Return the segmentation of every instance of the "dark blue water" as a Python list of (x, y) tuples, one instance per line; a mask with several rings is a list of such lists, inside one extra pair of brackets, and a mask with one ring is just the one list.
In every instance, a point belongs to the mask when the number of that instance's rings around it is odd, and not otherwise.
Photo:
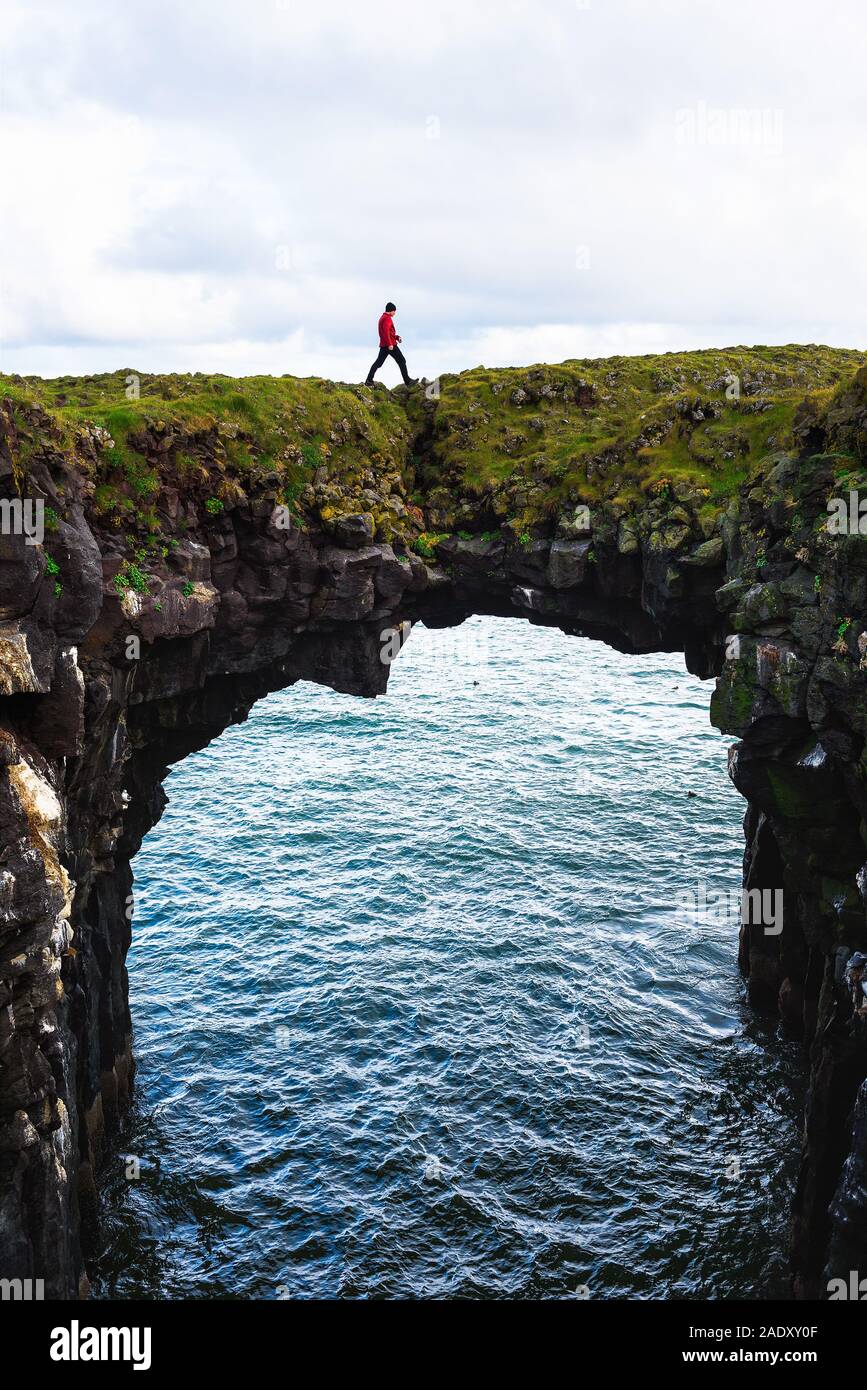
[(678, 657), (626, 658), (598, 644), (509, 620), (475, 619), (455, 631), (415, 631), (394, 667), (387, 696), (367, 702), (304, 684), (268, 698), (240, 725), (171, 772), (168, 809), (136, 858), (136, 915), (129, 963), (138, 1070), (137, 1101), (122, 1147), (141, 1161), (139, 1178), (118, 1153), (105, 1182), (103, 1236), (95, 1293), (105, 1297), (468, 1297), (472, 1298), (759, 1297), (781, 1292), (787, 1209), (796, 1156), (800, 1072), (795, 1052), (749, 1013), (735, 967), (737, 924), (687, 911), (682, 894), (739, 890), (743, 804), (725, 777), (725, 742), (708, 724), (709, 687), (686, 675)]

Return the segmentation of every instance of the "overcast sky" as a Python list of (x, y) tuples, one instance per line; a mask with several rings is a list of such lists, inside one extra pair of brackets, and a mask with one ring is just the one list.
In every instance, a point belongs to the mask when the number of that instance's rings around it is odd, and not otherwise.
[(359, 0), (3, 0), (2, 283), (3, 370), (49, 374), (116, 369), (297, 373), (361, 380), (375, 351), (375, 323), (387, 297), (399, 303), (398, 324), (413, 374), (608, 353), (795, 341), (867, 348), (867, 5), (861, 0), (499, 0), (400, 1)]

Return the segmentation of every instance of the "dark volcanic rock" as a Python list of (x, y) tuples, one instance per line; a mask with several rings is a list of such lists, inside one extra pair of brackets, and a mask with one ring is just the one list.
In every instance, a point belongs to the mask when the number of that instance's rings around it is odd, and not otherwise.
[(551, 544), (547, 573), (548, 582), (554, 589), (561, 590), (575, 588), (583, 582), (587, 566), (588, 557), (592, 544), (591, 540), (581, 541), (572, 541), (556, 540)]
[(331, 525), (336, 538), (341, 545), (352, 547), (363, 547), (372, 542), (374, 535), (373, 518), (368, 514), (348, 514), (337, 517)]
[[(730, 776), (746, 798), (744, 886), (759, 901), (781, 892), (783, 911), (774, 922), (745, 918), (739, 956), (753, 1002), (803, 1037), (812, 1067), (792, 1242), (795, 1287), (804, 1296), (824, 1295), (828, 1278), (859, 1266), (866, 1274), (867, 1042), (841, 984), (841, 964), (854, 949), (867, 949), (867, 536), (829, 537), (820, 524), (843, 450), (865, 467), (867, 377), (861, 372), (828, 415), (806, 408), (796, 422), (801, 458), (770, 460), (722, 514), (707, 516), (688, 497), (646, 498), (631, 510), (573, 505), (516, 539), (516, 527), (497, 534), (435, 536), (412, 555), (394, 519), (419, 511), (400, 497), (396, 476), (378, 495), (373, 471), (363, 469), (358, 494), (288, 527), (277, 503), (280, 477), (260, 467), (249, 474), (249, 496), (236, 483), (203, 505), (195, 484), (164, 477), (157, 502), (168, 544), (144, 575), (117, 530), (94, 508), (90, 478), (106, 442), (95, 427), (79, 441), (79, 463), (43, 442), (33, 485), (62, 515), (43, 547), (0, 536), (0, 1278), (44, 1278), (49, 1297), (75, 1297), (86, 1288), (84, 1245), (93, 1224), (100, 1159), (119, 1125), (134, 1077), (125, 960), (132, 932), (131, 863), (144, 835), (162, 814), (168, 766), (244, 719), (258, 698), (305, 678), (373, 697), (387, 687), (383, 642), (399, 623), (421, 619), (431, 627), (460, 623), (470, 612), (507, 614), (607, 641), (624, 652), (684, 651), (689, 670), (716, 678), (713, 723), (738, 739), (730, 755)], [(137, 444), (155, 468), (183, 444), (211, 488), (230, 428), (203, 427), (194, 439), (154, 422)], [(6, 407), (0, 408), (0, 487), (12, 499), (19, 438)], [(448, 495), (441, 485), (427, 515), (474, 518), (488, 503)], [(301, 498), (332, 486), (334, 473), (318, 467)], [(34, 409), (32, 429), (50, 440), (50, 421)], [(515, 390), (515, 406), (549, 400)]]

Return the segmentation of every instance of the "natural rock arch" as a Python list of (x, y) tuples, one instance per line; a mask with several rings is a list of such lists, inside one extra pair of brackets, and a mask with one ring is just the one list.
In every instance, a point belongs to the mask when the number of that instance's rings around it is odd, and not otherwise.
[[(742, 931), (741, 960), (755, 1005), (775, 1011), (811, 1044), (812, 1082), (794, 1224), (793, 1261), (798, 1293), (817, 1297), (829, 1276), (856, 1266), (866, 1247), (858, 1175), (865, 1163), (867, 1030), (852, 1014), (840, 972), (851, 948), (866, 945), (861, 818), (867, 817), (862, 755), (867, 714), (859, 618), (840, 631), (836, 613), (867, 614), (867, 540), (855, 535), (798, 547), (785, 499), (794, 496), (807, 530), (836, 486), (838, 457), (865, 459), (866, 381), (863, 374), (826, 416), (809, 415), (799, 450), (768, 458), (712, 521), (688, 495), (643, 497), (624, 508), (570, 506), (526, 534), (482, 531), (437, 536), (414, 552), (397, 532), (390, 543), (362, 510), (286, 518), (276, 475), (259, 469), (212, 507), (213, 470), (184, 491), (160, 477), (160, 505), (177, 538), (143, 586), (135, 562), (100, 521), (91, 468), (106, 442), (85, 429), (71, 454), (50, 416), (31, 405), (6, 405), (4, 455), (8, 496), (18, 491), (27, 455), (27, 485), (56, 515), (49, 552), (63, 583), (24, 535), (5, 536), (0, 576), (0, 828), (6, 853), (0, 868), (0, 1237), (4, 1277), (44, 1278), (50, 1296), (73, 1297), (85, 1286), (82, 1234), (94, 1219), (96, 1175), (108, 1131), (120, 1121), (133, 1071), (125, 960), (131, 929), (132, 858), (165, 803), (161, 784), (168, 765), (210, 741), (268, 692), (307, 678), (364, 697), (385, 690), (384, 633), (407, 621), (445, 627), (475, 613), (515, 616), (601, 639), (626, 652), (683, 651), (693, 673), (716, 678), (713, 723), (738, 737), (729, 771), (747, 800), (745, 886), (784, 890), (786, 911), (779, 935), (751, 925)], [(169, 441), (156, 423), (139, 443), (156, 474), (167, 453), (196, 448), (217, 467), (218, 436), (176, 427)], [(427, 419), (414, 447), (429, 448), (433, 424)]]

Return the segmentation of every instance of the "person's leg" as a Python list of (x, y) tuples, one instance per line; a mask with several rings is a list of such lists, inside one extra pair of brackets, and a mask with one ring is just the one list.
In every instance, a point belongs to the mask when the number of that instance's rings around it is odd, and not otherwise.
[(389, 350), (400, 368), (404, 384), (408, 385), (412, 384), (412, 380), (409, 376), (405, 358), (400, 348), (396, 346)]
[(389, 350), (385, 347), (381, 347), (378, 355), (375, 361), (369, 370), (365, 384), (372, 385), (375, 372), (382, 366), (388, 354)]

